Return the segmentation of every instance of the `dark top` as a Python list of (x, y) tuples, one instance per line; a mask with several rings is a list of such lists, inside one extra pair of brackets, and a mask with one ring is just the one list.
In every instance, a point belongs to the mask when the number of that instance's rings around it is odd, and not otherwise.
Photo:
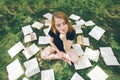
[[(53, 40), (55, 41), (53, 41), (58, 49), (61, 51), (65, 52), (64, 48), (63, 47), (63, 42), (60, 38), (59, 36), (60, 34), (58, 31), (56, 35), (51, 29), (48, 34), (55, 39)], [(67, 40), (73, 40), (74, 39), (76, 34), (74, 30), (73, 32), (68, 32), (66, 36), (67, 36)]]

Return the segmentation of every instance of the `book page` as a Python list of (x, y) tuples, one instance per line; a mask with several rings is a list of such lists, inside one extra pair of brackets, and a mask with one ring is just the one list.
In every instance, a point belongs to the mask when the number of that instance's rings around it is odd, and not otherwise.
[(83, 69), (87, 68), (92, 66), (92, 65), (89, 60), (87, 56), (84, 55), (83, 57), (82, 55), (77, 63), (74, 63), (75, 68), (76, 70)]
[(71, 79), (72, 80), (85, 80), (76, 72), (75, 72)]
[(28, 25), (23, 27), (22, 28), (22, 29), (24, 36), (33, 32), (33, 31), (30, 25)]
[(52, 69), (48, 69), (50, 70), (45, 70), (41, 71), (41, 80), (55, 80), (54, 74), (54, 70)]
[(90, 36), (97, 40), (99, 40), (105, 32), (105, 30), (100, 27), (96, 26), (89, 32), (89, 34)]
[(7, 66), (7, 68), (8, 76), (9, 80), (16, 80), (21, 76), (25, 73), (24, 72), (20, 63), (18, 59), (15, 60)]
[(43, 27), (43, 24), (37, 21), (35, 22), (34, 22), (31, 26), (39, 30)]
[(80, 19), (80, 16), (74, 15), (76, 14), (72, 14), (68, 17), (71, 19), (76, 20), (76, 21)]
[(8, 50), (8, 52), (11, 58), (12, 58), (18, 54), (19, 52), (25, 48), (23, 44), (20, 42), (17, 43), (12, 47)]
[(96, 68), (92, 68), (94, 69), (90, 71), (87, 75), (91, 80), (105, 80), (109, 77), (108, 76), (99, 66), (94, 67)]
[(39, 36), (39, 39), (38, 44), (50, 44), (50, 37), (48, 36)]

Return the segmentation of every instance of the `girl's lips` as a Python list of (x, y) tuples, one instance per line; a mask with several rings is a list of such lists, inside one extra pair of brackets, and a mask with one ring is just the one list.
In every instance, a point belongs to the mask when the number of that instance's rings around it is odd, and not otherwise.
[(65, 30), (61, 30), (60, 33), (65, 33)]

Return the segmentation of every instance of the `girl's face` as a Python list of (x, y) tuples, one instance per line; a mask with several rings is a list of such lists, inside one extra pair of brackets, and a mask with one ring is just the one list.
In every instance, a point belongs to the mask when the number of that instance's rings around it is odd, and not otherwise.
[(57, 17), (54, 18), (55, 22), (55, 26), (57, 30), (60, 34), (64, 34), (67, 33), (68, 29), (68, 25), (66, 24), (64, 19), (56, 18)]

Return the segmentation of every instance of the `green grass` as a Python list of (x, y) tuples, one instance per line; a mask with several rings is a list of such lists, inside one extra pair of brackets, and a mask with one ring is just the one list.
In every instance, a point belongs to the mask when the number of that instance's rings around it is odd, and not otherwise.
[[(13, 58), (11, 59), (7, 51), (15, 44), (19, 41), (21, 41), (26, 47), (31, 45), (33, 43), (37, 44), (38, 46), (41, 50), (40, 51), (45, 47), (48, 45), (38, 45), (38, 41), (34, 41), (26, 44), (23, 41), (23, 34), (21, 30), (22, 27), (27, 25), (30, 24), (30, 26), (33, 22), (38, 21), (43, 22), (45, 18), (44, 19), (42, 15), (48, 12), (53, 13), (57, 11), (61, 11), (65, 12), (68, 16), (73, 13), (77, 15), (82, 16), (80, 17), (86, 21), (91, 20), (93, 20), (96, 24), (107, 31), (105, 33), (99, 41), (97, 41), (89, 36), (88, 33), (93, 27), (94, 26), (89, 27), (85, 27), (83, 28), (84, 34), (85, 37), (89, 37), (91, 46), (90, 47), (90, 48), (95, 49), (99, 49), (99, 47), (112, 47), (112, 49), (119, 62), (120, 62), (120, 30), (119, 26), (120, 22), (120, 9), (119, 11), (120, 4), (119, 6), (120, 2), (119, 0), (103, 0), (105, 1), (97, 0), (55, 0), (33, 0), (1, 0), (0, 3), (0, 30), (0, 60), (0, 80), (8, 80), (8, 72), (7, 74), (6, 66), (16, 59), (17, 57), (20, 61), (20, 62), (24, 69), (23, 63), (27, 60), (21, 52)], [(107, 66), (104, 62), (102, 57), (100, 55), (98, 63), (92, 62), (92, 67), (85, 69), (76, 71), (73, 65), (69, 66), (66, 62), (60, 60), (50, 61), (46, 60), (42, 60), (40, 57), (40, 53), (38, 53), (31, 58), (36, 57), (37, 57), (39, 64), (41, 70), (44, 70), (53, 68), (55, 73), (55, 79), (58, 80), (70, 80), (70, 79), (75, 72), (77, 72), (86, 80), (90, 80), (87, 75), (87, 73), (93, 69), (96, 65), (98, 65), (110, 76), (106, 79), (108, 80), (119, 80), (120, 78), (120, 66)], [(29, 80), (41, 80), (41, 74), (39, 73), (34, 76), (30, 77)], [(32, 29), (37, 33), (37, 37), (41, 35), (44, 35), (42, 30), (38, 31), (40, 30)], [(22, 80), (22, 78), (26, 75), (22, 75), (18, 80)], [(83, 49), (85, 49), (85, 46), (83, 46)], [(76, 43), (76, 40), (73, 42)]]

